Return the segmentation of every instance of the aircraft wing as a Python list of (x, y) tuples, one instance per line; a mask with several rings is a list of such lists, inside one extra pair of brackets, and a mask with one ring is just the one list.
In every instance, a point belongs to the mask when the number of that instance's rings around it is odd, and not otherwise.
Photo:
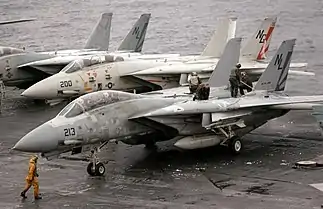
[[(144, 70), (139, 70), (132, 72), (127, 73), (123, 73), (120, 77), (131, 81), (139, 84), (143, 86), (147, 86), (154, 90), (158, 90), (175, 87), (179, 84), (180, 77), (182, 73), (186, 74), (190, 72), (197, 71), (201, 68), (201, 63), (195, 66), (191, 65), (189, 70), (186, 65), (183, 65), (182, 62), (172, 62), (164, 63), (162, 60), (157, 62), (162, 62), (160, 66), (152, 67), (148, 68), (148, 67)], [(211, 66), (210, 70), (206, 71), (211, 73), (215, 68)], [(210, 64), (204, 65), (202, 66), (210, 66)]]
[(31, 62), (25, 63), (21, 65), (17, 66), (17, 70), (18, 69), (28, 70), (30, 72), (31, 70), (35, 70), (40, 71), (47, 74), (52, 75), (59, 72), (59, 71), (72, 61), (78, 57), (74, 56), (76, 57), (66, 56), (68, 57), (55, 57), (47, 59), (33, 61)]
[(220, 99), (216, 100), (192, 101), (185, 100), (163, 108), (144, 113), (131, 117), (131, 119), (143, 117), (171, 116), (182, 115), (193, 115), (207, 113), (222, 113), (229, 114), (230, 111), (236, 111), (244, 109), (249, 109), (258, 108), (256, 109), (264, 108), (271, 109), (269, 108), (278, 109), (286, 109), (283, 105), (293, 105), (295, 106), (290, 106), (290, 110), (295, 109), (295, 110), (304, 108), (298, 108), (297, 104), (305, 104), (312, 103), (323, 102), (323, 94), (318, 96), (305, 96), (283, 97), (254, 98), (248, 98), (248, 96), (241, 98)]
[[(201, 73), (211, 73), (214, 69), (218, 61), (217, 60), (212, 62), (204, 62), (206, 63), (201, 62), (185, 64), (179, 62), (173, 63), (168, 66), (155, 67), (140, 71), (134, 72), (128, 75), (138, 76), (151, 75), (175, 74), (186, 74), (194, 72)], [(260, 75), (264, 72), (266, 67), (267, 67), (268, 63), (245, 63), (247, 64), (242, 63), (242, 70), (246, 69), (249, 75)], [(289, 70), (289, 75), (312, 76), (316, 73), (311, 72), (296, 70)], [(307, 67), (307, 63), (291, 63), (289, 68), (303, 68)]]
[[(240, 106), (240, 108), (244, 108), (263, 107), (267, 107), (272, 108), (279, 109), (280, 106), (283, 107), (283, 105), (288, 105), (302, 103), (306, 104), (310, 103), (323, 102), (323, 95), (319, 95), (317, 96), (300, 96), (286, 97), (282, 97), (270, 98), (269, 96), (269, 100), (266, 100), (266, 98), (260, 98), (255, 101), (252, 100), (252, 102), (245, 100), (244, 101)], [(296, 108), (290, 108), (293, 109), (298, 109)]]
[(17, 67), (18, 69), (22, 69), (23, 70), (28, 69), (29, 72), (31, 72), (31, 69), (35, 71), (35, 74), (37, 71), (43, 73), (50, 75), (53, 75), (57, 73), (63, 68), (67, 65), (65, 64), (47, 65), (32, 65), (24, 64)]
[[(135, 76), (127, 75), (125, 76), (121, 76), (121, 78), (139, 84), (144, 87), (149, 87), (151, 90), (156, 91), (161, 90), (164, 88), (168, 88), (167, 83), (176, 83), (177, 86), (180, 75), (176, 76), (165, 75), (153, 76), (155, 75), (139, 76)], [(174, 86), (169, 86), (172, 87)]]
[(57, 65), (66, 65), (70, 63), (72, 61), (80, 57), (78, 56), (68, 56), (64, 57), (55, 57), (47, 59), (39, 60), (34, 61), (26, 63), (23, 64), (18, 66), (18, 68), (27, 67), (27, 66), (32, 67), (46, 66)]
[[(313, 72), (305, 71), (293, 70), (289, 70), (289, 75), (304, 76), (315, 76), (315, 73)], [(252, 76), (254, 75), (255, 76), (259, 76), (266, 70), (264, 69), (256, 69), (254, 70), (248, 70), (248, 74)], [(303, 63), (295, 63), (294, 68), (299, 68), (308, 66), (307, 65), (305, 62), (302, 66), (301, 64)], [(293, 66), (292, 64), (294, 63), (291, 63), (291, 66)], [(299, 65), (296, 65), (297, 64)]]
[(167, 66), (163, 66), (155, 67), (131, 73), (129, 75), (137, 76), (152, 75), (157, 75), (172, 74), (176, 74), (189, 73), (194, 72), (201, 73), (206, 72), (204, 73), (209, 73), (213, 71), (216, 63), (207, 63), (189, 64), (185, 64), (178, 62), (179, 63), (174, 63), (170, 64)]

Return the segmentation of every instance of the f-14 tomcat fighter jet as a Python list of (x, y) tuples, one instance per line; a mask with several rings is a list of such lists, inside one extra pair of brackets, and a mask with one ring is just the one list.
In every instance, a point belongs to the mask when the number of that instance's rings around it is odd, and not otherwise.
[[(67, 98), (71, 98), (95, 91), (109, 89), (115, 90), (130, 91), (134, 90), (139, 93), (171, 88), (179, 86), (179, 83), (185, 83), (185, 76), (187, 81), (187, 74), (194, 71), (198, 72), (202, 80), (209, 78), (210, 74), (213, 70), (221, 55), (228, 39), (234, 37), (235, 27), (232, 20), (220, 21), (219, 28), (201, 55), (188, 58), (184, 56), (166, 59), (168, 61), (158, 60), (140, 60), (124, 61), (122, 60), (89, 65), (84, 64), (89, 63), (87, 59), (81, 60), (77, 60), (67, 66), (59, 73), (39, 82), (27, 89), (22, 94), (23, 96), (34, 99), (44, 99), (51, 104), (56, 104)], [(277, 18), (265, 18), (260, 26), (242, 50), (240, 60), (243, 69), (250, 75), (249, 77), (257, 80), (268, 64), (256, 60), (262, 60), (263, 56), (267, 53), (271, 38)], [(292, 74), (300, 75), (311, 74), (306, 72), (297, 71), (293, 71)], [(293, 67), (302, 67), (303, 63), (293, 63)], [(188, 59), (184, 62), (179, 61), (182, 60)], [(261, 34), (267, 34), (265, 37)]]
[[(234, 154), (240, 153), (242, 149), (241, 137), (272, 119), (281, 117), (291, 110), (306, 109), (311, 109), (316, 102), (323, 102), (323, 95), (311, 96), (288, 96), (283, 93), (286, 82), (295, 40), (296, 39), (284, 41), (255, 86), (252, 92), (238, 98), (231, 98), (219, 99), (213, 94), (209, 100), (194, 101), (190, 98), (167, 98), (155, 96), (148, 96), (110, 90), (100, 91), (81, 96), (66, 106), (56, 117), (34, 129), (17, 142), (13, 149), (21, 151), (41, 153), (45, 158), (65, 152), (80, 153), (85, 145), (100, 145), (99, 149), (94, 149), (93, 161), (88, 165), (87, 170), (90, 175), (103, 175), (106, 167), (96, 158), (96, 153), (111, 140), (121, 141), (127, 144), (135, 145), (140, 144), (153, 144), (157, 142), (177, 138), (175, 146), (184, 149), (195, 149), (218, 145), (227, 145)], [(217, 66), (229, 70), (233, 68), (239, 57), (239, 50), (241, 39), (235, 38), (230, 40)], [(223, 79), (228, 79), (229, 74), (225, 75), (223, 69), (215, 69)], [(217, 86), (213, 79), (217, 77), (212, 75), (209, 83), (211, 87)]]
[[(111, 22), (112, 18), (112, 13), (103, 13), (100, 18), (87, 41), (83, 49), (64, 50), (44, 52), (33, 52), (11, 47), (0, 47), (0, 78), (6, 86), (14, 86), (23, 89), (25, 89), (41, 80), (58, 72), (72, 61), (85, 56), (93, 56), (102, 54), (106, 55), (110, 53), (107, 52), (109, 46)], [(150, 18), (151, 14), (142, 14), (131, 30), (125, 38), (115, 53), (124, 53), (137, 55), (142, 49), (146, 33), (146, 31)]]

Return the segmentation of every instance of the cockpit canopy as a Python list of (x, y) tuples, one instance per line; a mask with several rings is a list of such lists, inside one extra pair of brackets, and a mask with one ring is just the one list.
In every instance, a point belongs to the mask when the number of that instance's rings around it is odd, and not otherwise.
[(124, 61), (124, 58), (119, 56), (107, 55), (103, 56), (94, 56), (86, 58), (80, 59), (73, 61), (66, 66), (60, 72), (71, 73), (82, 70), (84, 67), (88, 67), (90, 66), (99, 64), (104, 63), (116, 62), (120, 61)]
[(62, 116), (66, 116), (64, 117), (69, 118), (74, 117), (83, 113), (84, 113), (84, 111), (82, 107), (77, 103), (73, 102), (70, 103), (57, 115)]
[(102, 91), (95, 92), (88, 94), (84, 95), (76, 99), (67, 105), (58, 115), (59, 116), (63, 116), (67, 118), (75, 117), (76, 116), (81, 114), (103, 106), (122, 101), (126, 101), (127, 100), (141, 98), (145, 96), (130, 93), (110, 90), (104, 90)]
[(0, 47), (0, 57), (8, 55), (21, 53), (25, 53), (25, 51), (24, 50), (10, 47)]

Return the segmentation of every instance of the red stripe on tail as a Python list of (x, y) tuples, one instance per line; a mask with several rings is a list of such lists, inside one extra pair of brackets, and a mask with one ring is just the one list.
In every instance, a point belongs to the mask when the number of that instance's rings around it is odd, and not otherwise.
[[(258, 60), (264, 59), (265, 58), (265, 54), (266, 54), (269, 48), (269, 44), (267, 45), (269, 38), (270, 38), (273, 31), (275, 27), (275, 25), (271, 25), (268, 30), (267, 33), (266, 37), (262, 46), (258, 54), (257, 59)], [(266, 47), (265, 49), (263, 48)]]

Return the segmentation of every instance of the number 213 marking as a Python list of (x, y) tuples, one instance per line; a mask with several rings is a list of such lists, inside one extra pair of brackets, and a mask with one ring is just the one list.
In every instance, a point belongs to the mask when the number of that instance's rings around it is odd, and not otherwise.
[(73, 128), (65, 128), (64, 130), (64, 134), (66, 137), (71, 136), (75, 136), (76, 134), (75, 129)]

